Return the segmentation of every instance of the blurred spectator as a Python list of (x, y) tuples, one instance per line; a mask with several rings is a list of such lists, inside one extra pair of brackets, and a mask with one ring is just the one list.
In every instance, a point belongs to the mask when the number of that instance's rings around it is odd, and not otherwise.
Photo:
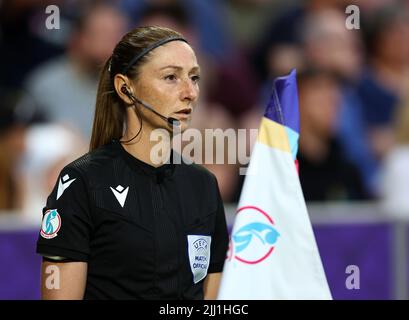
[[(270, 80), (280, 75), (287, 74), (293, 69), (301, 71), (305, 68), (310, 67), (328, 70), (335, 73), (345, 81), (349, 82), (353, 81), (360, 76), (363, 57), (359, 31), (352, 31), (345, 28), (345, 13), (339, 10), (336, 1), (310, 1), (302, 7), (295, 7), (289, 11), (284, 13), (273, 26), (274, 33), (265, 39), (256, 56), (260, 70), (261, 76), (266, 77)], [(262, 92), (262, 100), (266, 100), (270, 95), (271, 82), (267, 82), (266, 88)]]
[[(239, 183), (239, 171), (237, 163), (231, 164), (228, 163), (228, 152), (233, 150), (231, 147), (227, 148), (228, 139), (220, 139), (221, 135), (228, 130), (234, 130), (235, 132), (236, 124), (231, 116), (221, 107), (216, 106), (210, 107), (207, 105), (200, 105), (195, 111), (192, 121), (192, 127), (201, 130), (202, 138), (202, 144), (197, 146), (202, 152), (202, 157), (201, 161), (202, 165), (211, 171), (216, 176), (223, 201), (228, 202), (235, 201), (236, 191), (237, 186)], [(214, 129), (221, 130), (219, 138), (215, 137), (206, 141), (205, 129)], [(224, 156), (222, 164), (217, 164), (216, 154), (220, 154)], [(210, 163), (206, 163), (206, 154), (212, 154), (213, 156)], [(224, 144), (217, 144), (216, 140), (224, 141)]]
[(22, 193), (23, 180), (19, 168), (22, 156), (26, 148), (25, 137), (27, 127), (33, 119), (34, 114), (32, 110), (28, 110), (24, 104), (19, 102), (19, 95), (10, 93), (6, 95), (3, 93), (0, 99), (0, 186), (0, 210), (10, 210), (21, 209), (23, 200), (23, 191)]
[(160, 4), (151, 4), (143, 6), (137, 24), (142, 26), (145, 25), (156, 25), (165, 26), (171, 29), (173, 29), (181, 33), (193, 47), (200, 49), (199, 38), (196, 30), (194, 29), (187, 11), (178, 1), (170, 1), (170, 3)]
[(81, 155), (87, 152), (88, 145), (88, 141), (83, 140), (79, 135), (69, 129), (58, 124), (40, 124), (29, 127), (25, 138), (26, 150), (24, 154), (22, 165), (22, 172), (24, 176), (24, 185), (23, 189), (25, 196), (23, 203), (22, 210), (23, 216), (30, 221), (41, 223), (42, 213), (42, 209), (48, 196), (51, 192), (63, 167)]
[(306, 201), (348, 200), (365, 199), (366, 194), (357, 168), (343, 156), (336, 134), (336, 121), (338, 116), (341, 96), (340, 86), (337, 77), (328, 71), (308, 70), (298, 75), (301, 126), (300, 138), (299, 161), (300, 179)]
[(363, 60), (361, 43), (359, 37), (360, 33), (356, 30), (348, 30), (345, 26), (345, 13), (335, 9), (321, 9), (323, 10), (306, 15), (301, 30), (299, 30), (306, 62), (318, 68), (330, 70), (335, 73), (342, 79), (351, 81), (361, 75), (361, 67)]
[[(303, 59), (303, 52), (301, 49), (301, 34), (306, 17), (322, 10), (330, 8), (340, 8), (344, 11), (339, 0), (310, 0), (306, 1), (297, 1), (293, 6), (287, 7), (278, 14), (275, 19), (271, 20), (265, 31), (262, 39), (254, 50), (253, 62), (261, 81), (287, 73), (294, 68), (300, 69), (300, 63)], [(284, 56), (284, 66), (279, 63)], [(278, 61), (272, 66), (272, 61)], [(276, 65), (279, 69), (274, 69)]]
[(379, 165), (376, 159), (373, 151), (370, 146), (369, 139), (366, 129), (365, 121), (362, 109), (361, 102), (358, 97), (355, 88), (348, 86), (344, 86), (342, 92), (337, 130), (337, 135), (343, 155), (357, 167), (366, 189), (369, 195), (373, 198), (378, 197), (379, 193), (379, 176), (378, 178)]
[(360, 37), (360, 30), (348, 30), (345, 26), (345, 13), (332, 9), (323, 9), (306, 16), (301, 33), (302, 37), (303, 51), (308, 65), (327, 70), (337, 75), (341, 80), (341, 97), (337, 125), (337, 135), (342, 154), (358, 168), (366, 188), (374, 197), (377, 193), (377, 172), (378, 168), (372, 151), (369, 145), (364, 116), (360, 100), (355, 90), (356, 84), (361, 76), (364, 56), (362, 51), (363, 47)]
[(244, 56), (238, 54), (230, 57), (230, 62), (215, 70), (214, 79), (209, 85), (209, 100), (215, 104), (213, 105), (222, 105), (236, 121), (243, 121), (243, 118), (257, 106), (258, 86), (253, 71), (248, 64)]
[[(342, 0), (346, 5), (353, 4), (355, 4), (359, 6), (361, 12), (366, 15), (369, 16), (376, 12), (380, 9), (384, 8), (388, 5), (392, 5), (396, 3), (401, 0), (362, 0), (354, 1), (354, 3), (351, 2), (353, 1), (347, 0)], [(402, 1), (400, 2), (404, 2), (406, 1)]]
[(268, 25), (270, 21), (274, 20), (275, 16), (289, 6), (294, 4), (297, 0), (280, 1), (260, 0), (228, 0), (224, 2), (225, 11), (225, 18), (229, 23), (229, 33), (234, 41), (239, 47), (241, 49), (248, 50), (256, 46), (264, 35), (264, 31)]
[(30, 96), (35, 102), (42, 109), (52, 122), (57, 122), (66, 124), (77, 130), (88, 140), (91, 133), (98, 76), (100, 67), (112, 53), (113, 48), (125, 31), (126, 27), (126, 21), (124, 17), (115, 7), (102, 3), (93, 6), (87, 7), (79, 18), (70, 37), (66, 54), (51, 61), (41, 66), (28, 77), (26, 84), (27, 90)]
[(0, 1), (0, 60), (2, 72), (0, 74), (0, 86), (16, 89), (20, 88), (25, 77), (35, 66), (63, 52), (63, 48), (55, 44), (41, 38), (35, 31), (35, 27), (40, 26), (44, 29), (45, 13), (45, 7), (50, 4), (60, 5), (63, 0), (33, 0), (29, 1), (21, 0), (15, 0), (11, 1)]
[(394, 133), (395, 133), (396, 144), (386, 157), (382, 174), (382, 192), (383, 204), (386, 212), (392, 215), (404, 218), (409, 219), (409, 134), (409, 103), (405, 103), (399, 110), (396, 117), (396, 125)]
[(208, 56), (213, 60), (219, 61), (224, 59), (231, 49), (231, 40), (227, 33), (223, 8), (218, 0), (209, 0), (205, 1), (199, 0), (141, 0), (137, 1), (131, 0), (120, 0), (120, 6), (128, 15), (131, 20), (139, 22), (143, 19), (147, 12), (153, 7), (157, 9), (161, 7), (164, 12), (167, 11), (170, 16), (174, 16), (175, 8), (180, 8), (176, 11), (183, 11), (187, 22), (197, 35), (198, 41), (198, 46), (194, 49), (202, 51), (204, 55)]
[(268, 48), (266, 54), (267, 72), (272, 79), (263, 87), (262, 94), (263, 105), (265, 105), (271, 91), (271, 82), (274, 77), (285, 74), (294, 68), (301, 72), (306, 68), (313, 68), (327, 71), (334, 74), (341, 80), (340, 85), (339, 109), (337, 113), (338, 117), (334, 126), (338, 142), (339, 152), (352, 163), (358, 170), (368, 193), (376, 196), (376, 179), (377, 165), (369, 145), (360, 102), (354, 88), (361, 75), (364, 58), (360, 30), (348, 30), (345, 26), (345, 13), (340, 1), (311, 1), (304, 6), (296, 7), (289, 13), (285, 13), (277, 23), (283, 27), (287, 25), (287, 29), (274, 35), (270, 38), (272, 42)]
[(370, 139), (370, 144), (378, 160), (382, 160), (394, 143), (393, 130), (393, 117), (396, 107), (404, 93), (408, 91), (409, 87), (409, 13), (398, 6), (389, 6), (379, 10), (371, 18), (367, 25), (368, 67), (358, 87), (358, 93), (362, 102), (363, 114), (367, 126)]

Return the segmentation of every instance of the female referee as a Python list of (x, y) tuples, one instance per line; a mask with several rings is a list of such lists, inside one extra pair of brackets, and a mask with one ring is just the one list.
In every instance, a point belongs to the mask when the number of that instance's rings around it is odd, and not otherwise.
[[(215, 299), (228, 245), (228, 236), (223, 206), (215, 177), (199, 165), (176, 164), (171, 161), (157, 165), (149, 155), (155, 143), (150, 140), (152, 130), (160, 128), (172, 133), (173, 128), (186, 129), (199, 94), (198, 84), (200, 71), (194, 52), (182, 35), (170, 29), (158, 27), (141, 27), (131, 31), (119, 42), (102, 70), (97, 94), (95, 115), (89, 152), (63, 169), (43, 211), (43, 219), (36, 251), (43, 256), (42, 271), (42, 299)], [(170, 161), (175, 153), (168, 147)]]

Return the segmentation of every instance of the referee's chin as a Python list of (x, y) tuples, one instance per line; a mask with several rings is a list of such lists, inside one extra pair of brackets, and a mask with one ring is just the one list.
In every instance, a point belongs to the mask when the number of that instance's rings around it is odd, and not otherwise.
[(180, 124), (179, 129), (181, 133), (185, 132), (190, 126), (191, 122), (191, 118), (189, 118), (185, 120), (180, 120)]
[(163, 128), (167, 130), (171, 135), (172, 136), (181, 133), (185, 132), (190, 126), (191, 122), (191, 118), (185, 119), (175, 119), (179, 120), (180, 125), (176, 126), (172, 126), (168, 124), (161, 125), (161, 128)]

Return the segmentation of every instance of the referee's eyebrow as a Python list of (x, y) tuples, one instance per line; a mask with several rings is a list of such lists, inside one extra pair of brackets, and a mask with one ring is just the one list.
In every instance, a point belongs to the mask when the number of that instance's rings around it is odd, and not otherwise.
[[(169, 68), (172, 68), (178, 70), (178, 71), (183, 70), (183, 67), (175, 65), (169, 65), (165, 66), (159, 69), (161, 70)], [(200, 67), (196, 65), (197, 66), (192, 67), (190, 71), (191, 72), (200, 72)]]

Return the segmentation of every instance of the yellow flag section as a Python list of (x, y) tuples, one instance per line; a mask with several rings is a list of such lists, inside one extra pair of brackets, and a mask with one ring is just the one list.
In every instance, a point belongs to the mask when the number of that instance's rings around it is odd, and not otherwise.
[(242, 190), (225, 263), (218, 299), (332, 299), (311, 225), (290, 146), (292, 138), (288, 128), (265, 116), (262, 120), (257, 141), (254, 146), (246, 178)]
[(270, 147), (290, 153), (291, 152), (287, 134), (285, 127), (267, 118), (263, 117), (261, 123), (258, 136), (257, 141), (266, 145)]

